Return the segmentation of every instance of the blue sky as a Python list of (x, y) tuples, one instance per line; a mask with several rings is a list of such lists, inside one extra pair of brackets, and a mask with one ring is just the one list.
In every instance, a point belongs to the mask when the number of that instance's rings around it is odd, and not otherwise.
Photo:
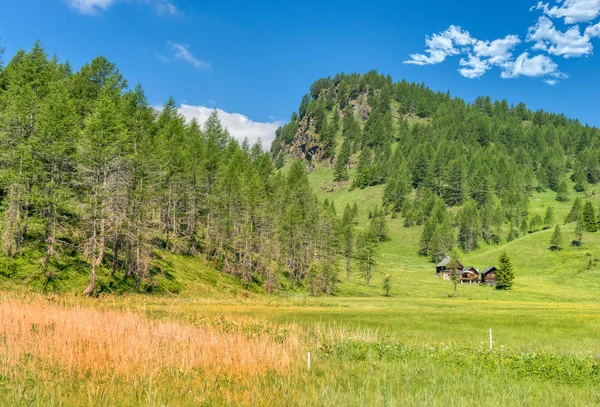
[(253, 138), (267, 138), (278, 124), (288, 119), (314, 80), (341, 72), (365, 72), (373, 68), (398, 80), (423, 82), (433, 89), (447, 91), (471, 101), (478, 95), (489, 95), (494, 99), (506, 99), (511, 103), (523, 101), (531, 108), (559, 112), (593, 125), (600, 125), (600, 56), (593, 55), (594, 46), (600, 47), (600, 0), (550, 0), (546, 2), (507, 0), (500, 2), (431, 0), (427, 2), (339, 0), (291, 2), (260, 1), (122, 0), (23, 0), (4, 3), (0, 15), (0, 44), (6, 47), (6, 61), (20, 48), (30, 48), (36, 39), (42, 40), (48, 52), (71, 62), (75, 69), (101, 54), (115, 62), (131, 84), (142, 83), (151, 104), (160, 105), (172, 94), (188, 116), (205, 117), (214, 106), (223, 110), (222, 117), (236, 136), (246, 132)]

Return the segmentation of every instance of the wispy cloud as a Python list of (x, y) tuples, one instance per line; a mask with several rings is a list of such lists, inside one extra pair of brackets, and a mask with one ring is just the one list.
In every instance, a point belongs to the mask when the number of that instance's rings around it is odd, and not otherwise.
[(107, 10), (117, 2), (134, 3), (140, 3), (148, 5), (152, 7), (160, 14), (174, 15), (179, 13), (179, 11), (175, 4), (169, 0), (65, 0), (70, 7), (81, 14), (87, 14), (91, 15), (103, 11)]
[(75, 10), (83, 14), (94, 14), (99, 11), (106, 10), (114, 4), (114, 0), (67, 0), (68, 4)]
[(564, 18), (565, 24), (572, 24), (591, 21), (600, 15), (600, 0), (557, 0), (560, 6), (557, 4), (551, 7), (548, 3), (539, 2), (533, 9), (540, 10), (545, 14), (552, 18)]
[(191, 52), (188, 44), (181, 44), (170, 41), (166, 42), (170, 47), (173, 53), (173, 58), (184, 61), (188, 63), (197, 69), (208, 69), (212, 66), (210, 63), (203, 61), (195, 57)]
[[(517, 48), (523, 44), (519, 36), (513, 34), (490, 41), (483, 41), (472, 37), (470, 33), (457, 26), (451, 25), (447, 30), (426, 38), (425, 42), (426, 48), (423, 54), (412, 54), (405, 64), (428, 65), (443, 63), (449, 57), (461, 55), (459, 62), (459, 74), (470, 79), (479, 78), (495, 66), (500, 69), (502, 78), (515, 78), (520, 76), (539, 77), (547, 84), (554, 85), (569, 76), (561, 72), (558, 65), (550, 56), (569, 58), (582, 57), (593, 53), (592, 39), (600, 37), (600, 22), (594, 25), (594, 20), (600, 16), (600, 0), (554, 0), (554, 5), (540, 2), (529, 10), (543, 12), (535, 24), (528, 28), (525, 44), (530, 44), (529, 49), (521, 50), (516, 59), (513, 55)], [(570, 26), (563, 31), (555, 26), (553, 19), (564, 19), (564, 23)], [(588, 22), (587, 26), (582, 28), (577, 23)]]

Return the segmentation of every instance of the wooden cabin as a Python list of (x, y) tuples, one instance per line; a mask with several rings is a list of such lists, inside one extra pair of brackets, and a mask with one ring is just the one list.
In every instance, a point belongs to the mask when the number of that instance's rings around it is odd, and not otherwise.
[(488, 285), (495, 285), (496, 283), (496, 276), (497, 268), (494, 266), (490, 266), (485, 269), (481, 274), (481, 282)]
[[(447, 267), (449, 263), (450, 263), (452, 259), (453, 258), (449, 256), (445, 258), (436, 266), (436, 275), (439, 277), (443, 278), (445, 280), (450, 280), (450, 276), (451, 270)], [(464, 267), (459, 261), (458, 263), (458, 267), (457, 268), (460, 274), (463, 271)]]
[(460, 280), (461, 284), (477, 284), (479, 281), (479, 270), (472, 266), (469, 266), (464, 268), (460, 274)]

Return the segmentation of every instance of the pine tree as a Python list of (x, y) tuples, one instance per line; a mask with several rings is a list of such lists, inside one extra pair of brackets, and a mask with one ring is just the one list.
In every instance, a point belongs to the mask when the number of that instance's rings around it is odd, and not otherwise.
[(323, 151), (323, 158), (333, 158), (335, 155), (335, 151), (336, 143), (335, 139), (336, 135), (335, 131), (335, 124), (331, 123), (325, 118), (320, 130), (320, 136), (321, 144)]
[(453, 226), (449, 217), (446, 217), (442, 224), (438, 225), (435, 230), (428, 248), (432, 261), (436, 263), (440, 261), (451, 253), (455, 246), (456, 240)]
[(555, 250), (557, 251), (562, 249), (563, 243), (560, 227), (560, 225), (556, 225), (555, 229), (550, 241), (550, 246), (551, 250)]
[(499, 266), (497, 270), (496, 277), (496, 289), (502, 290), (506, 290), (511, 289), (513, 284), (514, 278), (514, 274), (512, 264), (505, 250), (499, 259)]
[(576, 226), (574, 234), (575, 236), (575, 241), (577, 246), (581, 246), (584, 232), (584, 222), (583, 215), (580, 213), (578, 217)]
[(554, 223), (554, 208), (550, 206), (549, 206), (546, 211), (544, 219), (545, 230), (551, 228)]
[(348, 174), (348, 165), (350, 160), (351, 148), (350, 143), (348, 139), (344, 139), (339, 155), (338, 155), (334, 169), (334, 181), (339, 182), (347, 181), (349, 179)]
[(519, 232), (521, 236), (526, 236), (529, 230), (529, 223), (527, 217), (523, 217), (520, 223)]
[(471, 200), (465, 203), (461, 209), (458, 215), (459, 232), (458, 233), (458, 245), (464, 252), (468, 252), (474, 250), (478, 247), (478, 241), (481, 235), (481, 227), (479, 223), (479, 215), (475, 202)]
[(560, 182), (560, 183), (557, 190), (556, 201), (563, 202), (567, 202), (568, 200), (568, 189), (567, 184), (565, 180), (564, 180)]
[(384, 204), (391, 206), (393, 212), (400, 212), (402, 209), (406, 200), (412, 191), (412, 180), (405, 164), (402, 164), (393, 170), (385, 185), (383, 198)]
[(535, 232), (539, 231), (542, 227), (543, 223), (543, 221), (540, 215), (534, 215), (530, 222), (529, 229), (530, 232)]
[(564, 224), (566, 224), (571, 223), (577, 221), (582, 212), (582, 204), (581, 200), (578, 196), (574, 202), (570, 211), (566, 218), (565, 217)]
[(384, 210), (377, 207), (373, 212), (371, 219), (370, 228), (376, 237), (377, 241), (381, 242), (385, 241), (389, 239), (389, 228), (387, 222), (386, 216)]
[(419, 246), (420, 248), (419, 253), (424, 256), (432, 255), (431, 245), (435, 232), (436, 234), (436, 229), (438, 225), (436, 221), (433, 217), (430, 217), (425, 223), (420, 239)]
[(598, 225), (596, 216), (593, 205), (592, 205), (591, 201), (587, 201), (584, 207), (583, 212), (584, 231), (589, 232), (595, 233), (598, 229)]
[(588, 181), (583, 169), (583, 167), (579, 161), (577, 161), (574, 168), (574, 173), (572, 177), (573, 182), (575, 183), (574, 190), (578, 192), (582, 192), (585, 191)]
[(366, 188), (367, 186), (374, 185), (373, 164), (373, 156), (372, 152), (368, 149), (364, 149), (361, 153), (358, 164), (356, 169), (356, 173), (355, 178), (353, 182), (353, 188)]

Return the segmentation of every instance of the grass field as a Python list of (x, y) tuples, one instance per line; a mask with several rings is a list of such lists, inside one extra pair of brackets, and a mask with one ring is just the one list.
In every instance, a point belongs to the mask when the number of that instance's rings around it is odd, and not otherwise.
[[(12, 274), (0, 276), (3, 293), (0, 302), (0, 405), (25, 406), (89, 405), (94, 406), (225, 406), (328, 406), (501, 406), (587, 406), (600, 404), (600, 263), (600, 233), (585, 234), (582, 247), (569, 246), (575, 225), (563, 226), (564, 250), (549, 251), (550, 230), (530, 234), (512, 242), (493, 246), (484, 245), (460, 258), (463, 263), (481, 268), (494, 264), (505, 249), (513, 263), (516, 277), (513, 291), (502, 292), (476, 285), (458, 287), (458, 298), (451, 298), (452, 284), (433, 277), (434, 265), (417, 253), (421, 228), (403, 228), (401, 219), (391, 219), (389, 240), (381, 245), (375, 276), (369, 288), (355, 272), (347, 282), (342, 276), (336, 297), (310, 297), (302, 290), (266, 297), (257, 286), (245, 291), (235, 278), (218, 273), (195, 259), (164, 254), (160, 267), (169, 271), (161, 282), (165, 295), (115, 295), (86, 300), (75, 294), (45, 295), (15, 283)], [(321, 199), (328, 198), (340, 211), (346, 203), (359, 202), (361, 227), (367, 223), (368, 210), (381, 202), (382, 187), (349, 191), (346, 186), (327, 193), (332, 170), (320, 167), (310, 174), (310, 181)], [(530, 213), (543, 215), (549, 204), (555, 208), (557, 222), (561, 223), (573, 202), (557, 203), (552, 192), (533, 196)], [(385, 274), (392, 276), (392, 297), (383, 297), (382, 281)], [(489, 328), (494, 332), (494, 351), (489, 351)], [(600, 203), (599, 196), (588, 192), (595, 207)], [(307, 352), (311, 352), (311, 371), (307, 365)]]

